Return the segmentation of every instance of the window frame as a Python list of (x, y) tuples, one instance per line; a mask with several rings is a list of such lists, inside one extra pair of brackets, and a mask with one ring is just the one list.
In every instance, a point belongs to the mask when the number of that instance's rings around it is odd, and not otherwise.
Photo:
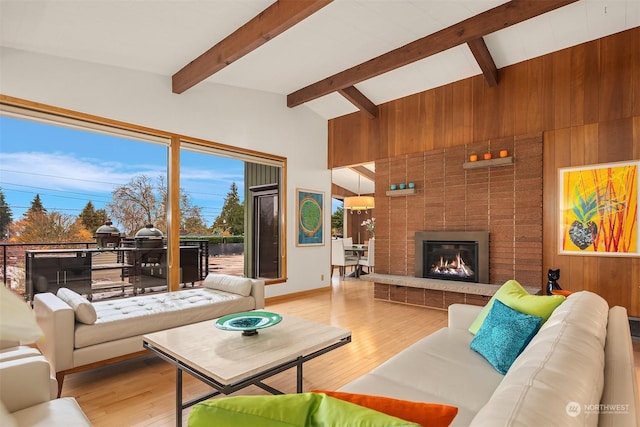
[[(225, 156), (240, 160), (273, 165), (281, 167), (280, 210), (280, 250), (281, 266), (280, 277), (266, 281), (267, 284), (284, 283), (287, 276), (286, 236), (287, 210), (286, 192), (287, 159), (284, 157), (249, 149), (242, 148), (194, 137), (147, 127), (26, 100), (5, 95), (0, 95), (0, 114), (28, 120), (34, 120), (59, 126), (65, 126), (88, 131), (104, 133), (135, 140), (162, 144), (168, 146), (167, 167), (167, 177), (169, 193), (169, 207), (167, 220), (168, 262), (169, 291), (178, 290), (180, 273), (179, 266), (179, 236), (180, 212), (179, 208), (180, 192), (180, 148), (195, 149), (208, 154)], [(175, 221), (179, 226), (172, 226)]]

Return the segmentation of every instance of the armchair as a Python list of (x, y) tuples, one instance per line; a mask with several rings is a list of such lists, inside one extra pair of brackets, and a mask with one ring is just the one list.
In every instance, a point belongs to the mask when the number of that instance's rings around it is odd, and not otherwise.
[[(0, 364), (4, 362), (21, 359), (34, 358), (42, 358), (42, 355), (38, 349), (31, 346), (20, 345), (20, 342), (9, 341), (3, 339), (0, 343)], [(50, 374), (49, 379), (50, 394), (51, 398), (57, 397), (57, 381), (54, 376)], [(2, 387), (1, 382), (0, 387)]]
[(33, 427), (66, 426), (80, 427), (92, 425), (73, 397), (57, 399), (57, 380), (52, 377), (50, 364), (38, 350), (30, 346), (20, 344), (30, 344), (43, 335), (31, 310), (26, 303), (3, 284), (0, 288), (0, 366), (0, 425), (4, 427), (24, 426)]
[(0, 399), (2, 408), (0, 408), (0, 424), (4, 426), (27, 426), (31, 427), (68, 426), (88, 426), (92, 425), (79, 406), (75, 399), (71, 397), (56, 399), (52, 397), (51, 377), (49, 364), (43, 356), (30, 356), (0, 362)]

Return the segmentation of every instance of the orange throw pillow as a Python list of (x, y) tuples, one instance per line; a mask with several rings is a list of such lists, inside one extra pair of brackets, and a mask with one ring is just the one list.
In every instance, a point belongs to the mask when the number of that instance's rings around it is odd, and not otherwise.
[(316, 393), (322, 393), (335, 398), (362, 406), (408, 421), (420, 424), (421, 426), (438, 427), (445, 427), (450, 425), (458, 412), (458, 408), (451, 406), (433, 403), (426, 403), (403, 400), (379, 396), (343, 392), (320, 390), (311, 390)]
[(573, 293), (573, 291), (565, 290), (553, 290), (551, 291), (552, 295), (561, 295), (567, 297)]

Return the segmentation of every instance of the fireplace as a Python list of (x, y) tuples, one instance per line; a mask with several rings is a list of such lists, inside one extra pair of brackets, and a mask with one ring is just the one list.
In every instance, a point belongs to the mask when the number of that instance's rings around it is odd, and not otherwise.
[(489, 283), (488, 256), (488, 232), (480, 231), (461, 232), (457, 231), (447, 232), (422, 232), (416, 232), (415, 239), (416, 248), (415, 269), (415, 277), (482, 283)]
[(423, 243), (423, 277), (439, 279), (478, 282), (478, 275), (476, 274), (478, 262), (478, 242), (466, 241), (457, 242), (453, 241), (447, 241), (425, 240)]

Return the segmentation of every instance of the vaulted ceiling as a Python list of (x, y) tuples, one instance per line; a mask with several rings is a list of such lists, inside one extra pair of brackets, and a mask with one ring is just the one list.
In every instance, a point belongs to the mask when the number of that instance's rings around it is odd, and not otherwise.
[(357, 111), (374, 118), (379, 104), (483, 73), (488, 85), (500, 84), (500, 69), (509, 65), (628, 29), (640, 26), (640, 0), (377, 0), (105, 0), (0, 0), (0, 46), (164, 75), (172, 83), (166, 86), (176, 94), (198, 90), (198, 85), (210, 82), (280, 94), (290, 108), (309, 108), (326, 120)]
[(640, 25), (640, 2), (635, 0), (440, 0), (218, 0), (0, 0), (0, 46), (155, 73), (172, 79), (174, 93), (195, 90), (204, 81), (282, 94), (290, 107), (305, 105), (326, 119), (361, 110), (373, 115), (378, 104), (475, 75), (484, 73), (488, 84), (499, 84), (499, 68)]

